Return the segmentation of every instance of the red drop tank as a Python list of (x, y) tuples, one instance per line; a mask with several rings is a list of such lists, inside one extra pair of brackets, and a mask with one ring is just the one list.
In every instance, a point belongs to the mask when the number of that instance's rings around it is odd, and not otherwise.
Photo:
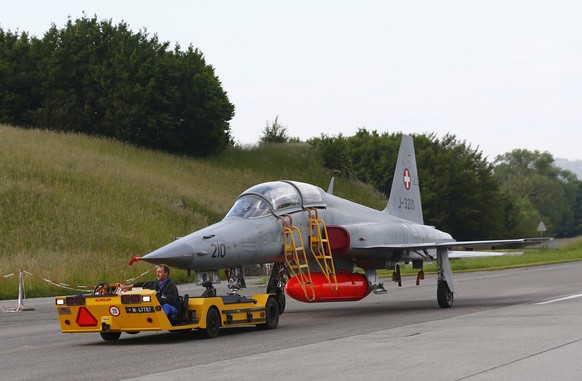
[[(362, 299), (371, 292), (367, 279), (364, 275), (355, 273), (341, 272), (337, 274), (337, 287), (335, 291), (330, 287), (330, 283), (322, 273), (311, 273), (313, 290), (308, 283), (305, 286), (306, 291), (303, 290), (300, 283), (296, 277), (290, 278), (285, 287), (286, 294), (298, 301), (309, 303), (325, 302), (356, 301)], [(335, 287), (335, 283), (331, 285)]]

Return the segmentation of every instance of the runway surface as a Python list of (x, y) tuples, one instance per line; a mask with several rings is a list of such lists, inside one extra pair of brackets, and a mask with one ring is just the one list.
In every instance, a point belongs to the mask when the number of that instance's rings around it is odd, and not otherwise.
[[(259, 331), (254, 328), (226, 329), (216, 339), (204, 340), (193, 334), (153, 333), (123, 334), (118, 342), (105, 342), (96, 334), (61, 334), (52, 298), (26, 299), (25, 306), (35, 310), (0, 314), (0, 379), (5, 380), (155, 380), (161, 379), (248, 380), (272, 379), (281, 380), (316, 379), (349, 380), (376, 377), (396, 379), (471, 380), (525, 379), (532, 380), (580, 380), (582, 375), (582, 262), (500, 271), (455, 274), (457, 292), (453, 309), (439, 309), (436, 300), (436, 279), (430, 276), (417, 287), (414, 278), (405, 278), (402, 289), (386, 279), (387, 295), (371, 295), (357, 302), (306, 304), (287, 299), (287, 308), (275, 331)], [(202, 289), (192, 284), (179, 286), (181, 291), (196, 295)], [(16, 306), (16, 301), (0, 301), (3, 308)], [(259, 290), (253, 285), (244, 293), (249, 295)]]

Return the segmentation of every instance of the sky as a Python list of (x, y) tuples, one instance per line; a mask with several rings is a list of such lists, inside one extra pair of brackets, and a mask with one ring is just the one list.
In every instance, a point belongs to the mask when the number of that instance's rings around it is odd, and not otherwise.
[(433, 133), (439, 138), (449, 133), (480, 151), (489, 160), (517, 148), (550, 152), (555, 158), (582, 159), (582, 0), (527, 1), (497, 0), (479, 1), (295, 0), (290, 2), (241, 0), (141, 1), (27, 0), (23, 1), (2, 1), (0, 5), (0, 27), (13, 31), (25, 31), (40, 38), (53, 24), (62, 29), (69, 18), (76, 19), (86, 14), (117, 23), (126, 22), (135, 32), (145, 29), (151, 35), (185, 48), (191, 45), (203, 53), (208, 64), (212, 65), (236, 110), (230, 125), (233, 139), (240, 144), (252, 144), (258, 141), (266, 125), (276, 119), (287, 128), (288, 135), (303, 140), (321, 136), (354, 135), (359, 128), (382, 132)]

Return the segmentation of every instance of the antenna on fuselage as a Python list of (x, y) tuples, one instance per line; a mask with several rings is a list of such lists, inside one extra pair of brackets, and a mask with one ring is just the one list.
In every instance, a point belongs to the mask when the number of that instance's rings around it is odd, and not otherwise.
[(330, 181), (330, 182), (327, 192), (329, 194), (333, 194), (334, 181), (334, 177), (332, 177)]

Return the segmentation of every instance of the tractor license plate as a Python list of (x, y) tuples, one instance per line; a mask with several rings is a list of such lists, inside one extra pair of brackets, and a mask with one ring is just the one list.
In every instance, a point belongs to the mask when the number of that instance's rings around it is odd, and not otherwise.
[(126, 313), (153, 313), (154, 311), (154, 307), (152, 306), (144, 306), (142, 307), (125, 307)]

